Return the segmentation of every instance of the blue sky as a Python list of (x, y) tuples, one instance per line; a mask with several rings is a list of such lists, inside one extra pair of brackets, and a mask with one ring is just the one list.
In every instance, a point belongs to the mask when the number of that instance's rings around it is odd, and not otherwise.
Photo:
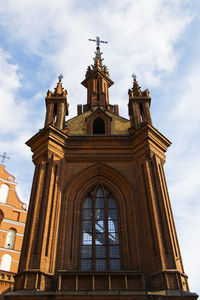
[(199, 105), (200, 61), (199, 57), (200, 49), (200, 2), (196, 0), (129, 0), (101, 1), (30, 0), (6, 1), (0, 0), (0, 109), (1, 113), (0, 124), (0, 152), (7, 152), (11, 159), (6, 162), (7, 170), (16, 177), (18, 194), (23, 201), (28, 202), (31, 186), (33, 171), (33, 165), (31, 161), (31, 152), (24, 143), (43, 126), (45, 113), (45, 98), (47, 90), (55, 87), (58, 74), (63, 73), (63, 85), (68, 91), (68, 99), (71, 119), (76, 113), (76, 104), (86, 103), (86, 90), (80, 83), (84, 78), (87, 65), (92, 63), (95, 47), (88, 39), (98, 36), (110, 43), (102, 46), (104, 62), (108, 67), (111, 78), (116, 84), (110, 88), (110, 103), (120, 105), (120, 115), (127, 117), (128, 90), (132, 85), (131, 73), (135, 73), (142, 88), (150, 90), (152, 101), (151, 110), (154, 126), (169, 139), (173, 142), (166, 154), (167, 158), (165, 169), (185, 270), (189, 277), (189, 283), (191, 291), (200, 292), (199, 284), (200, 280), (199, 270), (200, 266), (199, 257), (200, 207), (199, 196), (200, 192), (199, 175), (200, 164), (199, 153), (200, 103)]

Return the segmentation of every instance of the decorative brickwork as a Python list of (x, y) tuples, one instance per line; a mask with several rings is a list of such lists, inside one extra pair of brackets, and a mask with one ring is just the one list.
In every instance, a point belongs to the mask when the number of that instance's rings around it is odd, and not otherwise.
[[(78, 116), (63, 123), (67, 106), (66, 98), (60, 80), (53, 96), (49, 91), (47, 97), (47, 110), (45, 127), (26, 143), (32, 150), (35, 169), (27, 223), (19, 270), (16, 281), (14, 294), (7, 295), (5, 299), (73, 299), (84, 300), (88, 299), (99, 300), (109, 296), (109, 299), (165, 299), (196, 299), (197, 295), (189, 292), (187, 277), (184, 272), (173, 219), (164, 173), (165, 153), (171, 143), (157, 130), (153, 127), (150, 112), (150, 98), (148, 90), (142, 92), (135, 79), (133, 89), (129, 91), (129, 109), (130, 121), (118, 116), (118, 107), (109, 104), (108, 88), (113, 84), (109, 76), (107, 68), (102, 65), (101, 53), (98, 47), (93, 67), (88, 67), (85, 80), (81, 83), (88, 89), (87, 105), (78, 107)], [(55, 97), (57, 105), (64, 104), (57, 115), (53, 115), (50, 106), (55, 104)]]

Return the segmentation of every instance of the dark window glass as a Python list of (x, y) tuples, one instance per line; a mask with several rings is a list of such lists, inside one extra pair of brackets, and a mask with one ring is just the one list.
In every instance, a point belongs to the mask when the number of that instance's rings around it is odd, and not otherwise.
[(106, 259), (96, 259), (95, 262), (95, 270), (98, 271), (105, 271), (106, 269)]
[(119, 240), (118, 233), (113, 232), (108, 234), (109, 244), (115, 244), (115, 245), (119, 244)]
[(82, 246), (82, 258), (92, 258), (92, 246)]
[(100, 271), (111, 270), (113, 271), (120, 270), (120, 250), (118, 230), (119, 230), (118, 219), (118, 215), (116, 203), (112, 196), (112, 194), (103, 187), (96, 188), (86, 197), (83, 207), (82, 220), (82, 238), (81, 261), (81, 270), (87, 271), (92, 270)]
[(103, 192), (101, 188), (99, 188), (96, 193), (96, 198), (99, 197), (104, 197), (103, 194)]
[(83, 212), (83, 219), (87, 220), (91, 220), (92, 218), (92, 210), (90, 209), (86, 209), (88, 210), (84, 209)]
[(96, 198), (96, 209), (99, 209), (104, 208), (104, 198)]
[(105, 234), (103, 233), (96, 233), (95, 244), (98, 245), (105, 245)]
[(92, 232), (92, 221), (83, 221), (83, 232), (90, 233)]
[(92, 269), (92, 260), (91, 259), (87, 259), (86, 261), (86, 259), (82, 259), (81, 262), (81, 269), (85, 271), (91, 271)]
[(96, 246), (96, 251), (95, 249), (96, 253), (96, 258), (106, 258), (106, 247), (104, 246)]
[(105, 124), (103, 119), (99, 117), (95, 119), (93, 123), (93, 134), (105, 134)]
[(116, 206), (116, 203), (114, 199), (112, 198), (108, 198), (108, 208), (114, 209), (118, 208)]
[(110, 246), (109, 249), (109, 257), (112, 258), (120, 258), (120, 251), (119, 246)]
[(92, 199), (89, 197), (88, 196), (85, 200), (84, 205), (84, 209), (92, 209)]
[(111, 271), (115, 271), (120, 270), (120, 259), (110, 259), (110, 269)]
[(104, 209), (96, 209), (95, 215), (95, 219), (98, 220), (104, 220), (105, 218), (105, 214)]
[(117, 210), (115, 209), (111, 209), (113, 210), (109, 209), (108, 212), (108, 218), (112, 220), (117, 220)]

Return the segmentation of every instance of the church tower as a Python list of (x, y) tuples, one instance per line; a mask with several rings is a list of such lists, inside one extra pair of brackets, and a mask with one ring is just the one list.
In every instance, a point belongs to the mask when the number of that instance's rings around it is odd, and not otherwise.
[(165, 153), (171, 142), (153, 127), (150, 110), (151, 98), (148, 90), (142, 91), (135, 77), (132, 88), (128, 91), (129, 98), (128, 107), (130, 120), (119, 116), (118, 106), (110, 104), (109, 89), (113, 84), (107, 68), (102, 63), (99, 38), (97, 38), (97, 46), (93, 65), (87, 69), (82, 85), (87, 89), (87, 104), (77, 106), (77, 116), (65, 122), (65, 117), (68, 113), (67, 92), (62, 86), (61, 76), (54, 92), (47, 91), (46, 102), (46, 117), (44, 127), (27, 142), (33, 153), (33, 161), (35, 169), (27, 221), (19, 269), (16, 279), (15, 292), (7, 295), (5, 299), (59, 299), (98, 300), (108, 298), (113, 299), (178, 299), (196, 299), (197, 295), (189, 291), (187, 277), (184, 272), (164, 173)]

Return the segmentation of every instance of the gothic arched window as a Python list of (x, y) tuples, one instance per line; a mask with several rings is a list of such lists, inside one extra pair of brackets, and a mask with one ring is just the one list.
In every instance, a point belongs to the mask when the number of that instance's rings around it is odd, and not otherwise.
[(103, 119), (99, 117), (95, 119), (93, 125), (93, 134), (105, 134), (105, 124)]
[(120, 256), (119, 233), (119, 228), (118, 215), (116, 203), (111, 193), (106, 190), (103, 186), (98, 186), (91, 192), (87, 195), (83, 205), (82, 222), (82, 236), (81, 259), (81, 270), (86, 271), (94, 270), (97, 271), (104, 271), (108, 270), (113, 271), (120, 270)]

